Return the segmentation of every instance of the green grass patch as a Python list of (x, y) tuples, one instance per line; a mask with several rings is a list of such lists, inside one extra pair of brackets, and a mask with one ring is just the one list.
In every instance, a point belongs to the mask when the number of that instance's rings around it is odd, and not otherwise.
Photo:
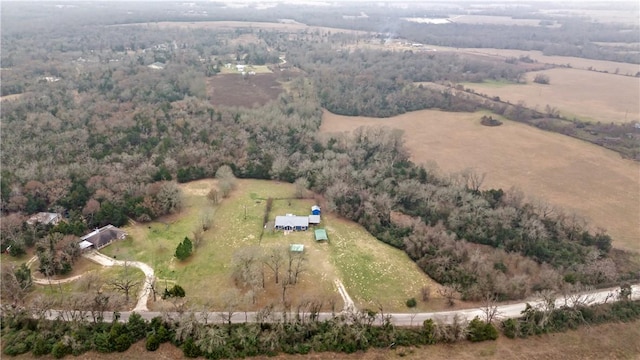
[[(231, 279), (233, 257), (235, 252), (246, 246), (268, 246), (278, 244), (303, 244), (308, 261), (307, 266), (299, 284), (288, 292), (294, 302), (304, 297), (339, 297), (334, 285), (334, 279), (340, 278), (359, 307), (374, 307), (373, 301), (382, 303), (386, 310), (406, 310), (405, 301), (411, 297), (419, 298), (420, 287), (432, 282), (402, 251), (383, 244), (357, 224), (324, 214), (320, 226), (328, 230), (329, 243), (316, 243), (313, 230), (287, 233), (263, 227), (263, 222), (266, 200), (270, 197), (275, 199), (269, 217), (270, 226), (278, 215), (293, 214), (302, 216), (309, 215), (314, 201), (310, 199), (293, 199), (294, 188), (292, 184), (269, 181), (239, 180), (237, 188), (230, 197), (221, 201), (215, 208), (212, 228), (206, 232), (202, 243), (192, 256), (182, 263), (174, 257), (176, 245), (186, 236), (192, 237), (192, 233), (199, 225), (202, 212), (211, 211), (206, 195), (211, 179), (182, 185), (186, 204), (180, 214), (148, 224), (137, 224), (126, 229), (130, 235), (129, 239), (115, 243), (104, 249), (104, 253), (121, 260), (128, 259), (146, 262), (154, 268), (159, 279), (166, 279), (170, 287), (174, 281), (184, 288), (190, 303), (218, 307), (221, 293), (235, 286)], [(270, 273), (267, 269), (267, 289), (260, 304), (279, 301), (280, 292), (275, 284), (269, 282)]]
[[(406, 300), (413, 297), (419, 299), (422, 286), (430, 285), (435, 292), (435, 283), (422, 272), (408, 257), (404, 252), (379, 241), (358, 224), (329, 217), (327, 221), (327, 230), (330, 241), (331, 258), (341, 276), (342, 281), (356, 305), (362, 308), (368, 307), (376, 311), (376, 304), (381, 303), (386, 311), (407, 311)], [(427, 305), (419, 301), (417, 309), (427, 309)]]

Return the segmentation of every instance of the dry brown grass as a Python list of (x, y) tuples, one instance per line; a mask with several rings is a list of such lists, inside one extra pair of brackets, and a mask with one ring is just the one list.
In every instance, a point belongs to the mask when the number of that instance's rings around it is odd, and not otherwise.
[(591, 68), (598, 71), (606, 71), (613, 74), (618, 69), (619, 74), (634, 76), (640, 69), (640, 65), (636, 64), (623, 63), (611, 61), (595, 60), (565, 56), (551, 56), (543, 55), (541, 51), (531, 51), (504, 49), (486, 48), (463, 48), (459, 49), (446, 47), (434, 47), (441, 51), (453, 51), (474, 54), (483, 54), (495, 56), (500, 56), (505, 58), (512, 57), (528, 56), (532, 59), (542, 63), (552, 64), (562, 66), (569, 64), (572, 68), (581, 69), (586, 69)]
[[(622, 359), (640, 359), (640, 322), (636, 321), (628, 324), (607, 324), (590, 327), (584, 327), (574, 331), (532, 337), (525, 339), (507, 339), (502, 335), (498, 340), (478, 343), (465, 342), (454, 344), (442, 344), (416, 348), (376, 349), (353, 354), (331, 353), (313, 353), (305, 355), (283, 355), (267, 357), (263, 356), (247, 358), (253, 360), (265, 360), (269, 359), (284, 360), (380, 360), (401, 359), (420, 360), (424, 359), (443, 360), (458, 359), (462, 360), (489, 359), (582, 360)], [(139, 341), (124, 353), (103, 354), (95, 352), (86, 353), (73, 358), (80, 360), (102, 360), (113, 359), (134, 360), (152, 357), (157, 360), (166, 359), (186, 359), (180, 349), (168, 343), (162, 344), (158, 350), (152, 353), (145, 350), (144, 341)], [(35, 358), (30, 354), (13, 357), (18, 360)], [(52, 359), (51, 355), (37, 358), (39, 359)]]
[[(497, 96), (514, 104), (520, 101), (525, 102), (527, 106), (544, 111), (547, 104), (557, 108), (563, 116), (570, 118), (574, 117), (591, 121), (622, 123), (633, 121), (640, 121), (640, 78), (621, 76), (577, 69), (556, 68), (556, 69), (527, 73), (527, 84), (518, 84), (504, 85), (468, 83), (465, 86), (491, 96)], [(541, 73), (548, 75), (550, 79), (550, 84), (545, 85), (532, 82), (536, 75)]]
[(442, 170), (448, 173), (470, 168), (480, 173), (486, 173), (485, 186), (507, 189), (513, 186), (522, 190), (531, 198), (540, 198), (589, 219), (591, 225), (608, 229), (614, 240), (614, 246), (629, 250), (640, 251), (640, 164), (620, 158), (618, 154), (607, 149), (559, 134), (547, 132), (526, 125), (505, 120), (503, 125), (498, 127), (487, 127), (480, 125), (481, 113), (452, 113), (434, 110), (423, 110), (385, 119), (339, 116), (325, 111), (320, 132), (337, 132), (350, 131), (361, 126), (386, 126), (404, 130), (406, 143), (411, 152), (413, 161), (420, 163), (436, 161)]
[(277, 30), (287, 32), (297, 32), (305, 30), (310, 31), (314, 31), (318, 30), (322, 33), (332, 32), (359, 33), (365, 33), (367, 32), (352, 30), (326, 27), (316, 26), (309, 26), (301, 23), (293, 22), (280, 23), (260, 22), (228, 21), (212, 21), (190, 22), (168, 22), (141, 23), (121, 25), (112, 25), (115, 26), (144, 26), (152, 28), (165, 29), (226, 29), (247, 28), (273, 30)]

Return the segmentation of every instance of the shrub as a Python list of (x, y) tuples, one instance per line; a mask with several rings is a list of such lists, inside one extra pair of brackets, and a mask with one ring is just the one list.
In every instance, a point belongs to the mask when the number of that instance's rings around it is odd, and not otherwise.
[(410, 308), (413, 308), (417, 306), (417, 302), (415, 298), (411, 298), (406, 301), (406, 306)]
[(133, 341), (139, 340), (145, 337), (147, 333), (147, 324), (145, 320), (138, 314), (134, 312), (130, 316), (126, 327), (128, 331), (131, 336)]
[(496, 328), (490, 323), (486, 323), (477, 317), (475, 317), (469, 324), (467, 330), (467, 339), (473, 342), (477, 342), (489, 340), (496, 340), (498, 336), (498, 332)]
[(34, 356), (40, 356), (45, 355), (50, 353), (52, 349), (52, 345), (50, 344), (49, 339), (39, 336), (36, 340), (33, 347), (32, 352)]
[(113, 345), (109, 333), (96, 333), (94, 337), (94, 341), (95, 349), (96, 351), (104, 353), (109, 353), (114, 351)]
[(432, 319), (428, 319), (423, 322), (423, 330), (425, 341), (423, 341), (427, 344), (435, 344), (436, 342), (436, 325)]
[(502, 322), (502, 330), (505, 336), (511, 339), (512, 339), (518, 336), (519, 330), (519, 324), (517, 320), (515, 319), (508, 319)]
[(183, 241), (179, 243), (176, 249), (175, 253), (175, 257), (182, 261), (188, 258), (191, 254), (193, 250), (193, 245), (191, 241), (188, 237), (185, 237)]
[(536, 75), (533, 81), (536, 83), (542, 84), (546, 84), (545, 85), (550, 83), (550, 79), (548, 75), (540, 73)]
[(189, 358), (196, 358), (200, 356), (200, 351), (198, 347), (195, 344), (192, 338), (188, 338), (183, 345), (183, 355)]
[(120, 335), (115, 339), (115, 347), (114, 345), (115, 350), (119, 352), (123, 352), (125, 351), (131, 346), (132, 342), (132, 338), (129, 334), (125, 333), (124, 333)]
[(51, 355), (52, 354), (54, 358), (59, 359), (64, 357), (67, 355), (72, 353), (72, 351), (71, 347), (67, 345), (60, 341), (55, 344), (54, 345), (51, 351)]
[(160, 341), (158, 337), (154, 334), (152, 334), (147, 337), (145, 347), (147, 351), (154, 351), (158, 349), (160, 345)]

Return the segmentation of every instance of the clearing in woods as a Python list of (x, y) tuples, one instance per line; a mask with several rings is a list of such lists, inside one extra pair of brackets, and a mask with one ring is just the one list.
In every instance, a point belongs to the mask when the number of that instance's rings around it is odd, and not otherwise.
[(413, 161), (420, 164), (435, 161), (444, 172), (457, 172), (470, 167), (479, 173), (486, 173), (484, 188), (490, 187), (507, 189), (514, 187), (524, 191), (530, 199), (541, 199), (586, 218), (592, 226), (607, 229), (613, 240), (613, 246), (640, 252), (640, 191), (638, 187), (640, 170), (640, 164), (622, 158), (616, 153), (607, 149), (559, 134), (543, 131), (533, 127), (503, 119), (503, 125), (498, 127), (488, 127), (480, 125), (480, 118), (484, 113), (463, 113), (432, 110), (422, 110), (385, 119), (341, 116), (324, 111), (321, 133), (352, 131), (361, 126), (384, 126), (404, 130), (406, 143)]
[[(521, 101), (527, 106), (544, 112), (547, 105), (554, 107), (559, 110), (561, 115), (570, 119), (574, 117), (591, 122), (614, 123), (625, 123), (635, 121), (640, 121), (640, 78), (624, 76), (575, 69), (557, 68), (548, 70), (526, 73), (527, 84), (506, 84), (502, 86), (497, 86), (493, 83), (465, 83), (464, 87), (473, 89), (478, 93), (483, 93), (492, 97), (498, 96), (503, 100), (515, 104)], [(537, 74), (547, 74), (550, 79), (550, 84), (545, 85), (532, 82)]]
[(236, 106), (250, 107), (263, 105), (272, 100), (277, 99), (279, 94), (283, 91), (282, 87), (279, 81), (279, 76), (285, 74), (265, 73), (257, 73), (254, 75), (236, 73), (238, 74), (220, 74), (207, 79), (207, 91), (213, 105)]
[[(335, 301), (336, 310), (341, 310), (343, 305), (334, 283), (335, 278), (341, 279), (357, 307), (375, 307), (374, 302), (380, 302), (386, 311), (406, 311), (405, 301), (411, 297), (419, 298), (422, 286), (431, 286), (433, 300), (427, 303), (419, 302), (419, 308), (424, 311), (439, 309), (445, 305), (436, 296), (437, 285), (412, 262), (401, 250), (390, 247), (377, 240), (359, 225), (324, 212), (320, 226), (327, 229), (330, 243), (315, 243), (313, 231), (285, 233), (266, 229), (260, 241), (267, 197), (275, 198), (269, 220), (272, 224), (276, 215), (294, 214), (308, 215), (314, 202), (310, 199), (291, 199), (295, 192), (293, 184), (255, 180), (238, 180), (236, 189), (213, 208), (206, 196), (210, 189), (216, 186), (215, 180), (207, 179), (180, 185), (183, 191), (185, 204), (181, 212), (148, 224), (137, 224), (124, 228), (130, 235), (130, 239), (114, 243), (102, 250), (106, 254), (122, 259), (142, 261), (153, 267), (159, 280), (159, 289), (163, 290), (165, 278), (169, 287), (175, 282), (184, 287), (190, 304), (220, 309), (223, 305), (224, 293), (236, 287), (231, 278), (233, 257), (238, 250), (251, 246), (303, 244), (308, 258), (306, 269), (297, 285), (287, 290), (287, 297), (293, 306), (306, 299), (322, 299), (326, 310), (330, 310), (331, 301)], [(192, 233), (200, 224), (203, 216), (212, 218), (212, 227), (204, 233), (204, 240), (192, 256), (183, 263), (174, 258), (176, 246), (186, 236), (193, 238)], [(275, 284), (271, 271), (265, 267), (266, 281), (266, 292), (259, 292), (257, 304), (253, 304), (246, 299), (236, 306), (238, 310), (259, 309), (271, 303), (279, 304), (283, 288)], [(171, 304), (159, 302), (149, 304), (154, 310)]]

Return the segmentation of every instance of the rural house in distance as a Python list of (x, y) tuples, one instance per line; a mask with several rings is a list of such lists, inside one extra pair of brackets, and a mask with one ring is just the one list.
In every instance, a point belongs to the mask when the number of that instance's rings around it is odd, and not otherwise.
[(81, 242), (79, 244), (81, 250), (83, 251), (93, 249), (100, 249), (110, 244), (112, 241), (124, 239), (127, 235), (123, 230), (117, 228), (112, 225), (108, 225), (102, 228), (97, 229), (81, 238)]
[(57, 225), (62, 219), (62, 215), (58, 213), (44, 212), (40, 212), (35, 214), (29, 218), (26, 222), (27, 224), (32, 225), (39, 223), (45, 225)]

